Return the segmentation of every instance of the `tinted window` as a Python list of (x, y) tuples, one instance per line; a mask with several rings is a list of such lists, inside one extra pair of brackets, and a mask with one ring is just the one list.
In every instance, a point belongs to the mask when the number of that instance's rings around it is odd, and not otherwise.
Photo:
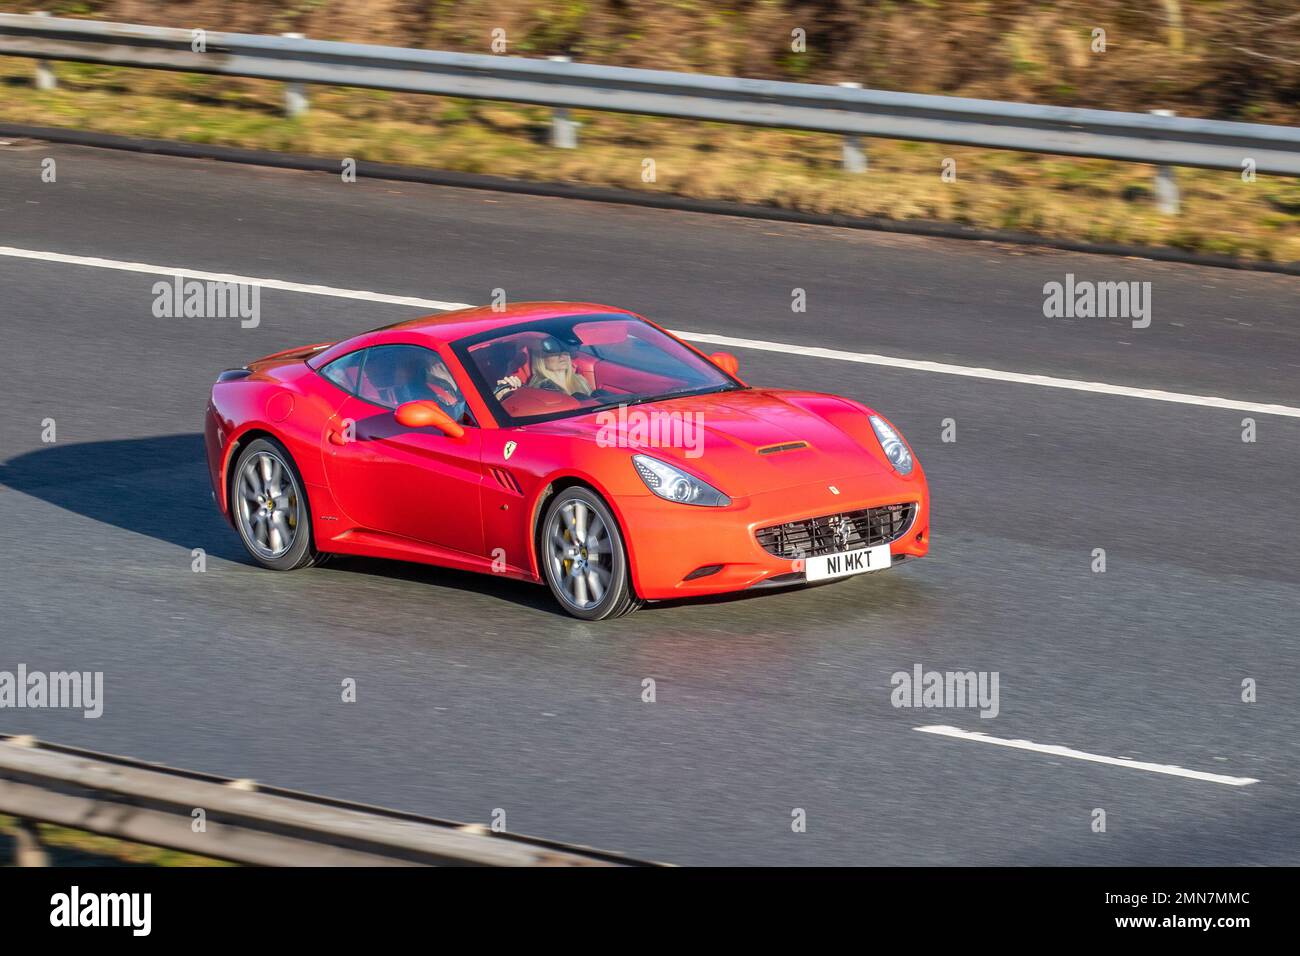
[(461, 390), (443, 360), (431, 349), (406, 345), (374, 346), (345, 356), (322, 369), (322, 374), (345, 390), (371, 403), (393, 409), (406, 402), (427, 400), (436, 401), (453, 420), (466, 424), (474, 424)]
[(360, 368), (364, 360), (364, 349), (349, 354), (338, 359), (321, 369), (321, 374), (344, 390), (353, 394), (357, 394)]

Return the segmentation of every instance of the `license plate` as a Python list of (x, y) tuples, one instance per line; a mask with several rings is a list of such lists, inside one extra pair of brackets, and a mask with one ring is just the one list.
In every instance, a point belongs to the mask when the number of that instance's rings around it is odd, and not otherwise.
[(878, 546), (805, 559), (805, 573), (808, 581), (815, 581), (886, 569), (892, 564), (889, 544)]

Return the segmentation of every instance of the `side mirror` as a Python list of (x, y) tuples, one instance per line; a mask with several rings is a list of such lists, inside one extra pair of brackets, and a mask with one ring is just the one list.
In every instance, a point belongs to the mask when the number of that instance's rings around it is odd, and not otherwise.
[(397, 408), (395, 414), (396, 421), (405, 427), (412, 428), (434, 427), (453, 439), (464, 436), (464, 428), (452, 419), (436, 402), (428, 400), (406, 402)]
[(737, 357), (730, 353), (724, 352), (715, 352), (710, 357), (714, 364), (730, 375), (735, 376), (738, 374), (739, 365)]

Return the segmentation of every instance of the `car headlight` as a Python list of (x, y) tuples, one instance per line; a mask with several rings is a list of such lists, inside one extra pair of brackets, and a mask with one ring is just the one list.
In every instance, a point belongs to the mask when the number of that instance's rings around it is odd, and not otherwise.
[(705, 482), (657, 459), (638, 453), (632, 459), (638, 473), (649, 489), (658, 496), (667, 500), (687, 504), (715, 507), (724, 507), (732, 503), (728, 497)]
[(913, 458), (909, 448), (897, 431), (881, 418), (875, 415), (870, 415), (870, 422), (886, 457), (897, 472), (902, 475), (910, 474), (913, 467)]

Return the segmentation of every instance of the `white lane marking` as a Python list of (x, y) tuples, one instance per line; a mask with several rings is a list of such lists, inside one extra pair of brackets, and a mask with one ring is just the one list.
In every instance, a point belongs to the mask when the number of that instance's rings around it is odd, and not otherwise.
[(679, 337), (696, 343), (744, 348), (952, 375), (1158, 401), (1300, 418), (1300, 408), (1288, 406), (1241, 401), (1212, 396), (1205, 396), (1024, 373), (957, 365), (816, 347), (741, 338), (706, 333), (674, 332)]
[(913, 728), (920, 732), (961, 739), (1093, 762), (1233, 786), (1244, 786), (1260, 782), (1254, 778), (1229, 776), (1188, 769), (1176, 766), (1159, 764), (1094, 754), (1056, 745), (1037, 744), (1030, 741), (999, 738), (976, 732), (964, 731), (954, 727), (937, 725)]
[[(1300, 418), (1300, 408), (1165, 391), (943, 363), (713, 334), (672, 330), (682, 339), (697, 343), (766, 351), (920, 371), (1174, 403), (1288, 417)], [(254, 285), (270, 289), (445, 311), (472, 307), (467, 303), (459, 303), (229, 274), (205, 272), (184, 268), (70, 255), (0, 246), (0, 255), (58, 263), (132, 272)]]
[(206, 281), (236, 283), (283, 291), (335, 297), (438, 310), (453, 310), (471, 307), (467, 304), (363, 291), (342, 289), (320, 285), (304, 284), (280, 280), (201, 271), (183, 268), (70, 255), (0, 246), (0, 255), (58, 263), (146, 274), (174, 276)]

